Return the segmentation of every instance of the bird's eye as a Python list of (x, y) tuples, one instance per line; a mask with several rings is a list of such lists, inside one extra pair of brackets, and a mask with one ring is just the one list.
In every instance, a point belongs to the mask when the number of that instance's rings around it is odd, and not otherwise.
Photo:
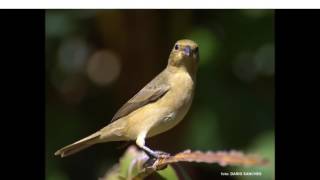
[(179, 45), (177, 43), (174, 48), (176, 50), (180, 49), (179, 48)]
[(197, 46), (194, 51), (196, 53), (198, 53), (199, 48)]

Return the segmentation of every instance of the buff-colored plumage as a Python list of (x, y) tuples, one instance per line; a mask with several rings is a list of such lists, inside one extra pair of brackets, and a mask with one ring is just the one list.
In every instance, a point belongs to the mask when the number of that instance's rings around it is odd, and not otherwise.
[(190, 40), (178, 40), (174, 46), (170, 54), (167, 67), (132, 98), (127, 103), (122, 106), (112, 119), (112, 122), (107, 126), (87, 137), (61, 149), (54, 154), (63, 157), (70, 155), (90, 146), (99, 143), (114, 141), (136, 140), (137, 145), (144, 150), (152, 155), (156, 155), (152, 150), (145, 146), (145, 138), (153, 136), (164, 132), (172, 128), (182, 120), (190, 108), (194, 94), (196, 79), (197, 66), (199, 59), (198, 45), (194, 42)]

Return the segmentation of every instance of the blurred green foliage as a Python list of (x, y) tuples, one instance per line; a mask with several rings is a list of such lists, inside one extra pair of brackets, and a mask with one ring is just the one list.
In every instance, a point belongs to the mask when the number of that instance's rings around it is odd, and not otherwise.
[(151, 178), (157, 180), (167, 179), (174, 180), (178, 180), (179, 178), (178, 171), (173, 168), (172, 165), (167, 165), (167, 167), (161, 170), (157, 170), (156, 172), (152, 171), (152, 173), (148, 172), (145, 171), (143, 165), (146, 162), (147, 158), (146, 154), (140, 151), (134, 146), (130, 146), (126, 151), (121, 157), (119, 163), (114, 165), (110, 170), (106, 171), (105, 175), (99, 179), (102, 180), (110, 180), (133, 179), (146, 179), (145, 177)]
[[(196, 164), (185, 166), (191, 179), (209, 179), (213, 176), (217, 179), (274, 179), (274, 36), (274, 10), (47, 10), (46, 15), (46, 176), (47, 180), (96, 179), (101, 176), (118, 161), (125, 148), (121, 142), (116, 142), (97, 145), (65, 159), (54, 157), (53, 153), (58, 149), (90, 134), (108, 124), (116, 110), (165, 67), (169, 53), (176, 40), (186, 38), (196, 41), (200, 47), (200, 64), (197, 80), (196, 94), (190, 111), (184, 121), (172, 130), (147, 140), (150, 147), (172, 153), (192, 148), (194, 150), (223, 150), (236, 149), (264, 155), (271, 161), (270, 166), (262, 168), (223, 167)], [(262, 171), (261, 177), (239, 176), (225, 177), (220, 175), (220, 171)]]

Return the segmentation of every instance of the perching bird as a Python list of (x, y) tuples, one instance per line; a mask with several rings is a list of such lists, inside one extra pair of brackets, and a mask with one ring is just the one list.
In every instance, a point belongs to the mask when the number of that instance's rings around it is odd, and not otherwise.
[(194, 41), (185, 39), (177, 41), (170, 54), (166, 68), (117, 111), (112, 119), (110, 124), (89, 136), (63, 148), (55, 152), (55, 155), (59, 155), (63, 157), (70, 155), (95, 144), (113, 141), (122, 141), (135, 140), (138, 147), (145, 151), (148, 155), (157, 158), (162, 157), (163, 153), (149, 149), (145, 144), (145, 138), (154, 136), (164, 132), (172, 128), (182, 120), (188, 111), (192, 103), (196, 81), (196, 75), (199, 58), (199, 53), (198, 46)]

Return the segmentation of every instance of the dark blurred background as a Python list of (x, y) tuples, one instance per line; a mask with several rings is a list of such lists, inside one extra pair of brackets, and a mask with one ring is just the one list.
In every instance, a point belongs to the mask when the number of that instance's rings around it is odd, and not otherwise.
[[(192, 106), (184, 121), (170, 131), (147, 140), (147, 144), (154, 149), (163, 150), (172, 154), (186, 149), (199, 150), (240, 150), (246, 153), (257, 153), (269, 159), (270, 163), (267, 167), (260, 168), (232, 167), (221, 167), (217, 165), (181, 163), (192, 179), (274, 179), (274, 111), (275, 107), (274, 70), (274, 10), (47, 10), (46, 15), (46, 180), (86, 180), (101, 177), (112, 165), (116, 164), (127, 146), (124, 142), (113, 142), (94, 146), (72, 156), (62, 159), (53, 155), (56, 150), (88, 135), (108, 124), (116, 111), (121, 106), (165, 67), (170, 52), (176, 40), (187, 38), (196, 41), (200, 48), (200, 61), (195, 98)], [(232, 171), (262, 172), (262, 176), (258, 177), (243, 176), (223, 177), (219, 173)]]

